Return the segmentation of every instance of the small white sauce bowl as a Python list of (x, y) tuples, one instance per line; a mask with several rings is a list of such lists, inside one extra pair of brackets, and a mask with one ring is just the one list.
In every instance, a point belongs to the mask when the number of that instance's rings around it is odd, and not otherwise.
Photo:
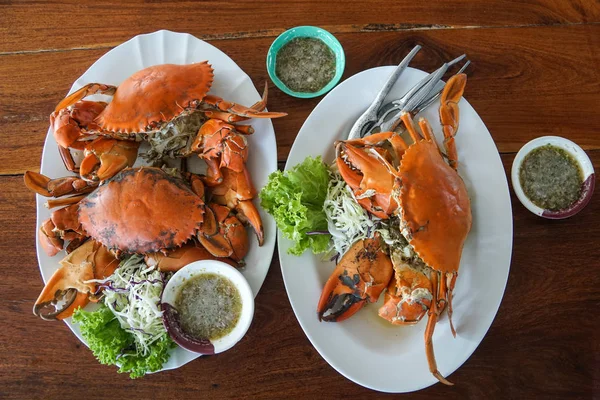
[[(214, 354), (224, 352), (232, 347), (243, 338), (250, 326), (254, 315), (254, 297), (249, 284), (242, 274), (235, 268), (221, 261), (209, 260), (203, 260), (190, 263), (175, 273), (167, 283), (162, 296), (161, 303), (167, 303), (173, 306), (183, 284), (189, 279), (202, 274), (213, 273), (226, 278), (236, 287), (240, 294), (242, 306), (240, 317), (237, 324), (228, 334), (217, 340), (211, 341), (214, 347)], [(181, 347), (186, 348), (184, 344), (177, 342)]]
[[(520, 202), (531, 212), (539, 216), (550, 219), (562, 219), (570, 217), (582, 210), (589, 202), (593, 194), (595, 183), (595, 177), (593, 165), (588, 156), (583, 149), (573, 142), (565, 138), (554, 136), (543, 136), (535, 139), (527, 143), (520, 149), (515, 158), (512, 165), (511, 174), (512, 186)], [(534, 204), (525, 194), (521, 186), (519, 174), (522, 163), (526, 155), (536, 148), (550, 144), (564, 150), (572, 156), (578, 162), (583, 174), (583, 184), (580, 198), (567, 208), (562, 210), (554, 211), (541, 208)]]

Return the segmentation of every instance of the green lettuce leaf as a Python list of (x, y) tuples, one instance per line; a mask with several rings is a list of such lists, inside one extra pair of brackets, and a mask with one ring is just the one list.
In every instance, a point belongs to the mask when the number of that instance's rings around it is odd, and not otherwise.
[(158, 371), (169, 358), (169, 350), (176, 345), (166, 333), (158, 340), (150, 345), (150, 351), (145, 355), (141, 355), (136, 351), (134, 337), (121, 327), (111, 310), (102, 303), (97, 310), (90, 312), (79, 309), (73, 314), (73, 321), (79, 324), (80, 329), (94, 355), (100, 363), (107, 365), (118, 365), (120, 373), (129, 373), (132, 379), (144, 376), (148, 372)]
[(326, 198), (329, 179), (329, 173), (320, 156), (315, 158), (308, 157), (300, 164), (285, 172), (277, 171), (271, 174), (267, 184), (260, 192), (261, 206), (274, 217), (278, 227), (285, 237), (295, 242), (294, 246), (289, 249), (290, 254), (299, 255), (309, 248), (315, 254), (324, 252), (329, 249), (330, 234), (312, 235), (307, 235), (306, 232), (317, 231), (327, 231), (328, 227), (326, 216), (323, 210), (323, 204)]
[(73, 316), (73, 322), (78, 323), (83, 337), (85, 338), (94, 355), (101, 364), (110, 365), (115, 365), (119, 356), (123, 350), (134, 344), (134, 337), (121, 328), (120, 324), (110, 309), (102, 303), (96, 311), (88, 312), (81, 309), (76, 310)]
[(144, 376), (148, 372), (154, 372), (160, 370), (164, 364), (168, 361), (170, 355), (169, 350), (174, 347), (174, 343), (166, 332), (161, 337), (150, 346), (151, 350), (148, 355), (144, 356), (138, 354), (134, 352), (128, 352), (118, 359), (120, 367), (119, 372), (129, 372), (131, 378), (136, 378)]

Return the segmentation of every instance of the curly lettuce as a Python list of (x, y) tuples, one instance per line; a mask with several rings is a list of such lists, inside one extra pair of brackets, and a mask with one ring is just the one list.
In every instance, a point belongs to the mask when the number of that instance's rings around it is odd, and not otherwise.
[(300, 164), (285, 172), (277, 171), (271, 174), (267, 184), (260, 192), (261, 206), (274, 217), (278, 227), (286, 238), (295, 242), (288, 252), (294, 255), (299, 255), (309, 248), (315, 254), (328, 251), (331, 236), (327, 233), (328, 223), (323, 207), (327, 194), (329, 179), (328, 169), (320, 157), (308, 157)]
[(100, 363), (107, 365), (114, 365), (119, 357), (123, 350), (128, 348), (132, 345), (134, 340), (132, 335), (122, 329), (119, 322), (109, 308), (103, 304), (95, 311), (90, 312), (80, 309), (76, 310), (73, 316), (73, 321), (79, 325), (82, 335), (86, 340), (94, 355)]
[(136, 348), (134, 335), (123, 329), (113, 313), (106, 305), (102, 304), (97, 310), (90, 312), (79, 309), (73, 314), (73, 321), (78, 323), (82, 334), (96, 358), (102, 364), (119, 366), (119, 373), (129, 373), (132, 379), (142, 377), (148, 372), (159, 371), (169, 358), (169, 350), (175, 345), (166, 332), (150, 345), (146, 354), (139, 353)]

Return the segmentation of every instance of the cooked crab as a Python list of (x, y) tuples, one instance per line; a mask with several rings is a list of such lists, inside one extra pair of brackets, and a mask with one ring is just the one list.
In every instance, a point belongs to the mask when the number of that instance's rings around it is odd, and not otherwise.
[(201, 197), (197, 194), (179, 178), (171, 176), (160, 168), (143, 167), (125, 169), (79, 202), (78, 218), (84, 230), (93, 238), (112, 250), (119, 252), (147, 254), (179, 247), (191, 238), (202, 225), (204, 212), (204, 203)]
[[(456, 335), (452, 322), (452, 296), (464, 243), (471, 227), (472, 220), (469, 196), (463, 181), (456, 171), (457, 157), (454, 139), (459, 123), (458, 105), (466, 83), (466, 75), (460, 73), (449, 80), (441, 94), (440, 118), (443, 128), (446, 156), (442, 154), (428, 122), (424, 118), (418, 119), (422, 134), (417, 131), (410, 114), (404, 113), (401, 118), (412, 140), (409, 146), (397, 133), (387, 132), (373, 137), (339, 143), (337, 163), (343, 176), (364, 209), (381, 218), (395, 217), (399, 219), (399, 229), (409, 245), (406, 249), (391, 248), (391, 257), (394, 273), (389, 281), (384, 305), (379, 311), (379, 315), (394, 324), (415, 324), (427, 313), (429, 318), (425, 334), (426, 352), (431, 373), (444, 384), (451, 384), (438, 371), (433, 350), (432, 338), (435, 324), (447, 304), (451, 331)], [(351, 286), (344, 276), (367, 267), (371, 277), (389, 270), (389, 256), (386, 260), (373, 266), (370, 261), (358, 259), (335, 270), (330, 280), (338, 280), (338, 286)], [(332, 319), (339, 320), (347, 318), (361, 308), (349, 305)], [(352, 282), (352, 287), (370, 284), (362, 274), (352, 274), (360, 282)], [(327, 284), (320, 299), (331, 297), (331, 285)], [(321, 302), (317, 311), (321, 314), (332, 306)], [(353, 252), (364, 245), (359, 241), (347, 253)], [(355, 296), (349, 301), (359, 304), (363, 300)], [(401, 251), (414, 252), (416, 256), (407, 256)], [(336, 292), (349, 291), (335, 287)]]
[[(150, 134), (157, 132), (177, 118), (188, 116), (198, 111), (203, 112), (205, 117), (219, 119), (231, 122), (252, 118), (277, 118), (287, 114), (263, 111), (266, 106), (266, 89), (263, 99), (251, 107), (247, 107), (224, 100), (217, 96), (208, 94), (214, 77), (212, 66), (205, 62), (183, 65), (166, 64), (153, 66), (141, 70), (132, 75), (118, 86), (96, 83), (87, 84), (61, 101), (50, 118), (56, 140), (61, 150), (66, 167), (71, 169), (73, 164), (68, 148), (82, 148), (81, 141), (89, 140), (91, 135), (102, 135), (121, 140), (146, 140)], [(84, 97), (100, 94), (113, 96), (111, 103), (83, 101)]]

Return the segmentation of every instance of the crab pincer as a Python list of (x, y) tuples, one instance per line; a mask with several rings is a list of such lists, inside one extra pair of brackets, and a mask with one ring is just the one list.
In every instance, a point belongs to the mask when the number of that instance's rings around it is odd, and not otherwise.
[(357, 241), (343, 256), (326, 283), (322, 292), (317, 308), (319, 320), (339, 322), (349, 318), (369, 302), (375, 303), (393, 275), (393, 267), (390, 259), (383, 249), (379, 237)]
[(59, 262), (61, 266), (51, 277), (40, 294), (34, 305), (33, 313), (45, 320), (63, 319), (71, 316), (77, 308), (84, 307), (89, 301), (93, 300), (98, 288), (96, 284), (90, 281), (96, 279), (102, 279), (111, 275), (117, 267), (119, 263), (112, 253), (99, 243), (93, 240), (88, 240)]

